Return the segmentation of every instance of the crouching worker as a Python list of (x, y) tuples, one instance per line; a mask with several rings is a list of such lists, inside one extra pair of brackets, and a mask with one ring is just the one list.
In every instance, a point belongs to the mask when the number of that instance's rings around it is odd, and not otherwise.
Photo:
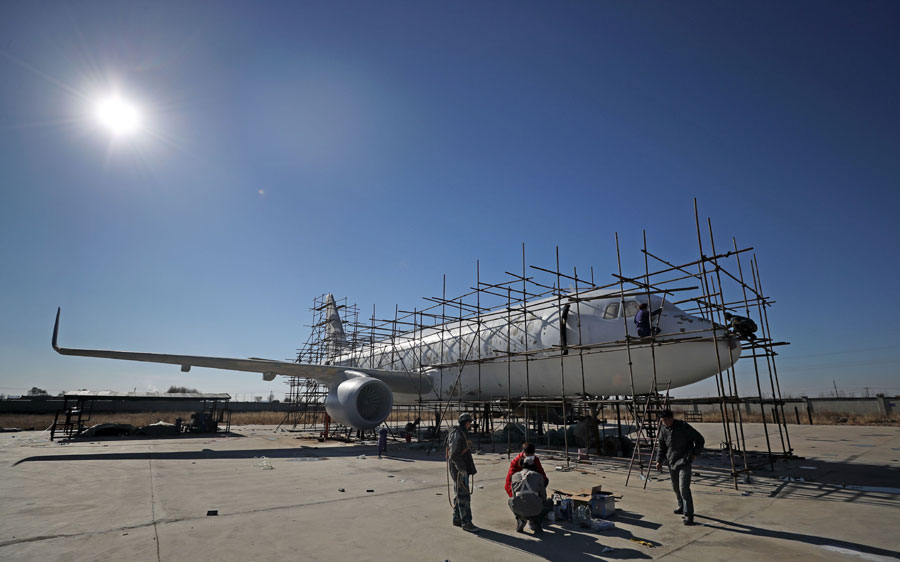
[(755, 322), (751, 319), (743, 316), (733, 315), (729, 312), (725, 312), (724, 316), (727, 326), (731, 328), (734, 334), (738, 336), (741, 339), (745, 339), (753, 342), (756, 338), (755, 333), (758, 328)]
[(505, 489), (509, 497), (513, 497), (512, 482), (512, 476), (523, 469), (523, 460), (527, 457), (534, 457), (535, 470), (543, 476), (545, 487), (549, 485), (549, 480), (542, 466), (539, 458), (535, 453), (535, 444), (526, 442), (522, 444), (522, 452), (512, 459), (510, 463), (508, 473), (506, 477)]
[(524, 532), (526, 521), (535, 534), (543, 533), (542, 524), (543, 520), (550, 508), (550, 503), (547, 499), (546, 489), (547, 477), (537, 470), (539, 462), (533, 454), (534, 446), (530, 445), (532, 455), (521, 456), (521, 468), (509, 477), (509, 486), (507, 490), (511, 496), (508, 503), (517, 521), (516, 532)]

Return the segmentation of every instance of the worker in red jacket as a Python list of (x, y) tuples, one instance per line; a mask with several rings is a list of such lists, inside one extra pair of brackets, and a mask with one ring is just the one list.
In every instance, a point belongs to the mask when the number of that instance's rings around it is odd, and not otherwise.
[(505, 488), (509, 497), (513, 496), (511, 481), (513, 475), (522, 470), (524, 458), (529, 457), (534, 457), (534, 470), (539, 473), (544, 477), (544, 483), (546, 487), (550, 482), (539, 460), (535, 455), (535, 448), (534, 444), (526, 442), (522, 446), (523, 451), (513, 458), (510, 464), (506, 479)]

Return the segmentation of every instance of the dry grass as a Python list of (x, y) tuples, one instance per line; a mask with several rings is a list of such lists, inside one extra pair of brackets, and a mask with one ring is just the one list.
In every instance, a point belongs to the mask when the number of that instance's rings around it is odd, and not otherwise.
[[(813, 425), (849, 425), (872, 426), (900, 425), (900, 413), (884, 416), (872, 414), (856, 414), (844, 412), (819, 412), (812, 415)], [(746, 423), (762, 423), (762, 416), (758, 409), (748, 414), (743, 409), (740, 414), (740, 419)], [(720, 412), (703, 412), (701, 421), (713, 423), (721, 422), (722, 417)], [(785, 409), (786, 422), (790, 425), (797, 425), (797, 415), (792, 409)], [(809, 417), (805, 411), (800, 411), (799, 416), (800, 425), (809, 425)], [(766, 423), (775, 423), (769, 411), (766, 417)], [(686, 413), (675, 410), (676, 417), (681, 417)], [(733, 420), (732, 411), (728, 412), (729, 421)]]
[[(95, 413), (90, 420), (85, 422), (85, 426), (90, 426), (102, 423), (113, 423), (130, 424), (137, 427), (147, 425), (161, 421), (174, 424), (177, 417), (189, 422), (192, 412), (184, 411), (182, 412), (109, 413)], [(9, 428), (15, 427), (27, 430), (47, 430), (53, 422), (54, 414), (0, 414), (0, 427)], [(232, 425), (278, 425), (284, 418), (286, 412), (233, 412), (231, 418)]]

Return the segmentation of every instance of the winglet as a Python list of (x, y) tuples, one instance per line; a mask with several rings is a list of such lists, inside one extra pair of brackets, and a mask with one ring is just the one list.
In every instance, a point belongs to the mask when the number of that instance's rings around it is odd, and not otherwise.
[(57, 344), (58, 332), (61, 307), (58, 307), (52, 338), (52, 346), (55, 351), (60, 352), (60, 349)]

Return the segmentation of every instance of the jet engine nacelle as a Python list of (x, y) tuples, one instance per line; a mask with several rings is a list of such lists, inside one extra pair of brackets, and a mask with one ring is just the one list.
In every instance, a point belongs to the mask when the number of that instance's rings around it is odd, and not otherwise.
[(352, 371), (346, 371), (350, 377), (331, 388), (325, 402), (325, 409), (331, 418), (345, 425), (358, 429), (369, 429), (378, 426), (389, 416), (393, 403), (393, 394), (389, 387), (382, 381), (366, 375)]

